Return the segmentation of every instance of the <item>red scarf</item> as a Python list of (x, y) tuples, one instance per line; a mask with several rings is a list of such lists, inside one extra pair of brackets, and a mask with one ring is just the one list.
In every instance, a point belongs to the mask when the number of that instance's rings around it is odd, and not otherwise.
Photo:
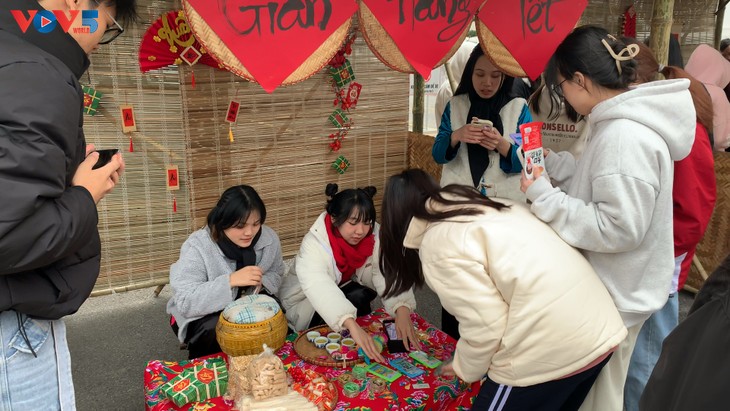
[(337, 229), (333, 225), (329, 214), (326, 214), (324, 221), (330, 243), (338, 270), (342, 273), (342, 277), (340, 285), (350, 280), (356, 270), (364, 265), (367, 258), (373, 254), (375, 239), (371, 229), (370, 233), (363, 238), (355, 247), (346, 242)]

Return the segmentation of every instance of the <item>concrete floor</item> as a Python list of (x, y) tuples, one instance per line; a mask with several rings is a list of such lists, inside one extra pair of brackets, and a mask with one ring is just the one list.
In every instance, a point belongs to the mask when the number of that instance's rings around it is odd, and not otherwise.
[[(170, 292), (169, 286), (165, 288), (158, 298), (153, 297), (153, 288), (93, 298), (88, 300), (75, 315), (67, 318), (68, 338), (72, 359), (78, 411), (117, 410), (144, 410), (143, 380), (144, 366), (152, 359), (179, 361), (187, 358), (187, 352), (179, 350), (179, 345), (169, 326), (165, 308)], [(434, 293), (426, 288), (417, 292), (418, 313), (436, 326), (440, 326), (440, 305)], [(693, 294), (680, 293), (680, 318), (684, 319), (693, 299)]]

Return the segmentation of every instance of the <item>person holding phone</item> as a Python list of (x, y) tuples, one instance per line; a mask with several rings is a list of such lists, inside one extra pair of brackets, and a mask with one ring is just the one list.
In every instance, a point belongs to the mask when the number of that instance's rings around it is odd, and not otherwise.
[[(92, 145), (88, 145), (83, 130), (83, 93), (79, 81), (90, 64), (88, 56), (102, 44), (110, 43), (125, 30), (122, 26), (136, 17), (135, 0), (2, 0), (0, 6), (0, 156), (0, 297), (0, 410), (75, 410), (75, 397), (71, 369), (71, 360), (63, 317), (75, 313), (91, 293), (100, 272), (101, 242), (97, 226), (98, 221), (97, 204), (116, 187), (125, 168), (122, 156), (118, 154), (104, 167), (92, 169), (99, 158)], [(49, 24), (42, 33), (34, 28), (22, 29), (14, 18), (13, 11), (21, 11), (23, 15), (40, 17), (42, 13), (58, 12), (66, 16), (76, 16), (66, 34), (60, 24)], [(96, 14), (93, 33), (83, 26), (82, 14)]]
[(237, 185), (224, 191), (217, 203), (208, 214), (206, 226), (192, 233), (182, 246), (179, 259), (170, 267), (170, 285), (172, 289), (172, 296), (167, 305), (167, 312), (172, 316), (171, 325), (181, 343), (187, 344), (190, 359), (221, 352), (217, 339), (215, 329), (220, 314), (227, 305), (243, 295), (262, 293), (276, 298), (285, 270), (279, 238), (274, 230), (264, 224), (267, 216), (265, 205), (255, 190), (249, 185)]
[(487, 57), (478, 43), (474, 48), (465, 66), (459, 85), (441, 117), (439, 128), (432, 150), (433, 159), (443, 166), (441, 181), (442, 186), (454, 183), (471, 185), (477, 188), (486, 196), (499, 196), (525, 202), (525, 197), (519, 186), (519, 174), (522, 168), (516, 144), (510, 138), (510, 134), (519, 132), (519, 125), (533, 121), (525, 99), (512, 95), (514, 78), (500, 71)]
[(502, 411), (517, 410), (577, 410), (602, 368), (608, 361), (614, 348), (625, 338), (627, 332), (609, 294), (592, 268), (580, 252), (567, 244), (547, 225), (534, 216), (524, 204), (506, 199), (483, 197), (473, 186), (451, 185), (442, 188), (424, 170), (407, 170), (388, 179), (383, 200), (380, 265), (386, 281), (384, 296), (392, 298), (425, 283), (436, 293), (444, 306), (458, 318), (461, 333), (452, 362), (443, 364), (440, 371), (444, 375), (455, 375), (467, 382), (479, 381), (487, 374), (471, 409), (486, 410), (497, 402)]
[[(297, 332), (326, 323), (334, 331), (349, 330), (351, 336), (368, 357), (380, 362), (385, 362), (371, 335), (357, 324), (356, 318), (371, 313), (371, 301), (385, 289), (385, 281), (377, 263), (380, 245), (378, 234), (380, 227), (376, 222), (376, 212), (372, 197), (376, 191), (375, 186), (339, 191), (337, 184), (328, 184), (324, 193), (329, 197), (325, 211), (320, 215), (304, 237), (295, 261), (283, 283), (280, 294), (289, 324)], [(397, 336), (410, 349), (420, 349), (410, 315), (417, 306), (412, 290), (408, 290), (395, 298), (384, 298), (382, 302), (389, 314), (395, 318)]]

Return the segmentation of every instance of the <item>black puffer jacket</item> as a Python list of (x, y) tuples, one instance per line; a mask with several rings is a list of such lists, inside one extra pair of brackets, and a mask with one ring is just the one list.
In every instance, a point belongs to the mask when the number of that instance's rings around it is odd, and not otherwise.
[(82, 109), (83, 96), (78, 80), (88, 66), (88, 58), (75, 40), (58, 27), (50, 34), (39, 34), (32, 25), (22, 34), (9, 10), (41, 9), (35, 0), (3, 0), (0, 4), (0, 311), (12, 309), (36, 318), (56, 319), (75, 312), (89, 295), (99, 274), (100, 262), (100, 242), (97, 226), (98, 215), (92, 196), (85, 188), (71, 186), (72, 179), (85, 154)]

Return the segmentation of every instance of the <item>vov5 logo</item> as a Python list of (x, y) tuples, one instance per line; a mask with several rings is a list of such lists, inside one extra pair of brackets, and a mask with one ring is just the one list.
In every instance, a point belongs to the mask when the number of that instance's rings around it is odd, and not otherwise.
[(74, 27), (73, 32), (84, 34), (94, 33), (98, 28), (98, 10), (72, 10), (68, 11), (68, 16), (65, 11), (57, 10), (28, 10), (27, 15), (21, 10), (10, 10), (22, 32), (26, 34), (31, 22), (37, 31), (44, 34), (49, 33), (55, 29), (58, 24), (67, 34), (73, 22), (81, 15), (81, 27)]

